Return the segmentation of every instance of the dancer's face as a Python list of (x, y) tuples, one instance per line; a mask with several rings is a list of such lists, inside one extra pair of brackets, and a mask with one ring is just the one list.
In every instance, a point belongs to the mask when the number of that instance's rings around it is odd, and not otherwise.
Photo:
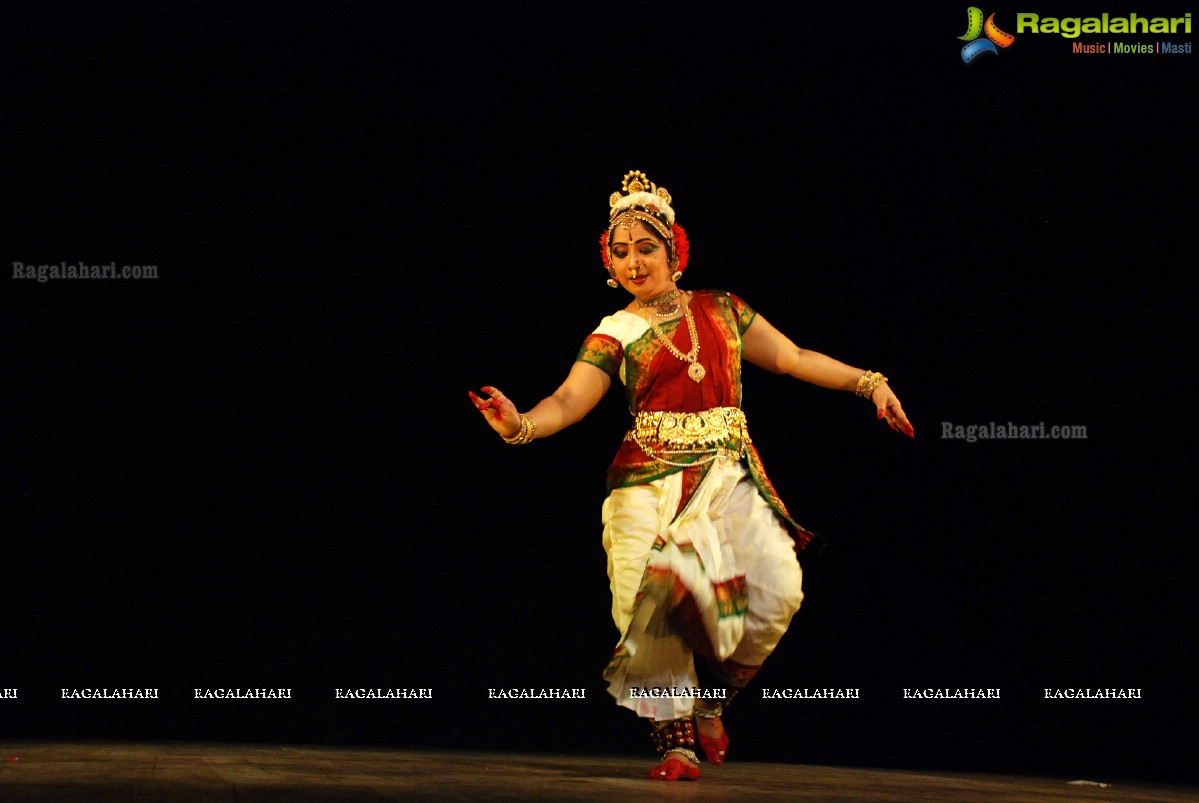
[(655, 232), (643, 223), (637, 222), (631, 230), (617, 225), (610, 238), (611, 262), (617, 279), (623, 287), (640, 300), (651, 299), (676, 288), (669, 263), (667, 246)]

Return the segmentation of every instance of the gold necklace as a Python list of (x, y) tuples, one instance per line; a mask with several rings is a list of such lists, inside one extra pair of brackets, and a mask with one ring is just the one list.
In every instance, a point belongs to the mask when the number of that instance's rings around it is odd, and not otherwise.
[(686, 354), (682, 353), (664, 333), (647, 313), (646, 309), (641, 310), (642, 316), (647, 322), (656, 336), (674, 356), (684, 362), (689, 363), (688, 376), (698, 384), (705, 376), (707, 371), (698, 361), (698, 355), (700, 348), (695, 323), (687, 302), (682, 307), (692, 344), (690, 351)]
[(680, 294), (680, 290), (676, 289), (645, 301), (637, 300), (638, 307), (643, 310), (651, 307), (655, 308), (655, 315), (660, 318), (667, 318), (672, 317), (679, 312), (679, 305), (675, 300)]

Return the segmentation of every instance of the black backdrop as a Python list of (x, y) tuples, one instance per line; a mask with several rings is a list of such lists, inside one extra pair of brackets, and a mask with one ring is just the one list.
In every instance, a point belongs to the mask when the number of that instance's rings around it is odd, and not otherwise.
[[(479, 422), (465, 391), (493, 382), (526, 407), (557, 386), (590, 327), (624, 301), (605, 285), (597, 247), (608, 195), (631, 168), (668, 187), (694, 246), (688, 286), (730, 288), (800, 344), (888, 374), (917, 427), (914, 442), (887, 431), (861, 401), (748, 369), (744, 400), (771, 476), (797, 517), (829, 543), (805, 563), (806, 605), (758, 681), (761, 687), (860, 688), (858, 701), (741, 700), (729, 724), (741, 757), (796, 762), (1194, 780), (1194, 624), (1190, 316), (1195, 258), (1194, 55), (1075, 55), (1061, 36), (1022, 34), (1010, 49), (961, 63), (962, 5), (880, 11), (684, 5), (396, 8), (310, 3), (6, 5), (3, 54), (3, 262), (156, 264), (156, 281), (4, 281), (0, 687), (20, 690), (0, 705), (0, 737), (197, 739), (608, 752), (646, 745), (640, 724), (608, 701), (599, 674), (614, 643), (598, 520), (605, 468), (628, 418), (615, 392), (580, 426), (524, 449), (506, 447)], [(1085, 425), (1085, 441), (962, 441), (941, 438), (943, 423)], [(432, 687), (433, 701), (337, 702), (342, 687)], [(194, 688), (292, 688), (291, 701), (220, 702), (192, 700)], [(61, 688), (159, 688), (158, 702), (69, 702)], [(585, 687), (585, 701), (489, 701), (496, 687)], [(905, 701), (904, 688), (1002, 688), (998, 702)], [(1141, 700), (1046, 701), (1044, 688), (1141, 688)], [(999, 9), (995, 21), (1014, 33), (1014, 9)], [(1058, 7), (1041, 15), (1120, 11)]]

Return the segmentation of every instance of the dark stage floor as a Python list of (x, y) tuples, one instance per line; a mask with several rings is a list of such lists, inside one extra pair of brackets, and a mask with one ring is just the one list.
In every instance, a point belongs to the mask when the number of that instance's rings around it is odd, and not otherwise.
[(263, 801), (491, 800), (646, 800), (669, 799), (725, 800), (784, 799), (898, 801), (932, 800), (943, 801), (1199, 801), (1199, 789), (1139, 784), (1084, 785), (1061, 779), (926, 773), (741, 762), (718, 768), (706, 767), (699, 782), (662, 783), (645, 780), (651, 761), (618, 757), (572, 757), (519, 754), (432, 752), (266, 745), (71, 743), (18, 742), (0, 744), (0, 799), (7, 803), (26, 801), (154, 802), (233, 801), (244, 803)]

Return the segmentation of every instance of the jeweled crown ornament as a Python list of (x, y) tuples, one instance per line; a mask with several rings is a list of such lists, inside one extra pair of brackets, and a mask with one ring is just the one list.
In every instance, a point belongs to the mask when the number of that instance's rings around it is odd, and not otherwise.
[(670, 193), (663, 187), (656, 186), (642, 171), (632, 170), (623, 177), (621, 191), (613, 192), (609, 197), (609, 225), (601, 237), (601, 256), (610, 276), (609, 285), (618, 286), (612, 267), (612, 257), (610, 243), (612, 232), (618, 227), (630, 230), (639, 223), (643, 223), (658, 233), (670, 250), (673, 281), (678, 281), (686, 267), (689, 255), (689, 244), (684, 231), (676, 222)]
[(675, 214), (672, 207), (670, 193), (663, 187), (659, 187), (648, 179), (643, 172), (635, 170), (626, 173), (622, 181), (622, 192), (614, 192), (609, 196), (610, 212), (610, 222), (616, 222), (622, 210), (627, 215), (631, 210), (641, 207), (656, 219), (660, 217), (657, 228), (664, 237), (671, 237), (667, 228), (675, 222)]

